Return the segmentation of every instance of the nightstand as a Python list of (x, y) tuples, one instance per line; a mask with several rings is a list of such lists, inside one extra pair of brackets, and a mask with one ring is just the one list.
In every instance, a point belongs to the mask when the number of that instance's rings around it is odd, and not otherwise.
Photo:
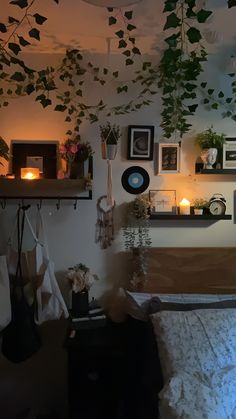
[(76, 334), (74, 338), (67, 337), (65, 344), (68, 356), (68, 382), (70, 419), (119, 419), (123, 418), (123, 401), (124, 397), (123, 392), (125, 376), (125, 354), (122, 335), (123, 335), (123, 326), (107, 320), (105, 325), (96, 327), (77, 330)]

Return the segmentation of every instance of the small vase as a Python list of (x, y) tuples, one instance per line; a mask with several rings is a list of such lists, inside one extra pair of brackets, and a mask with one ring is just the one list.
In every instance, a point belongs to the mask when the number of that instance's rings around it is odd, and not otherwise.
[(117, 152), (117, 144), (108, 144), (104, 141), (102, 141), (101, 144), (101, 149), (102, 159), (109, 160), (114, 160), (116, 156)]
[(89, 290), (85, 289), (81, 291), (76, 293), (73, 290), (72, 293), (72, 317), (76, 318), (77, 317), (85, 315), (87, 315), (89, 310), (89, 302), (88, 291)]
[(204, 169), (213, 169), (212, 165), (216, 162), (217, 155), (218, 151), (216, 148), (211, 148), (207, 149), (203, 149), (201, 153), (201, 158), (204, 164)]
[(203, 213), (203, 209), (201, 208), (194, 208), (194, 214), (197, 215), (202, 215)]

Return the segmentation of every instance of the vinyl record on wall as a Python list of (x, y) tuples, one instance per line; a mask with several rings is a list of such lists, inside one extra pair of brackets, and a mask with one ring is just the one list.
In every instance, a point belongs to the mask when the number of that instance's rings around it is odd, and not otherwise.
[(128, 192), (132, 194), (138, 194), (142, 193), (148, 188), (150, 179), (148, 174), (146, 170), (139, 166), (131, 166), (123, 172), (123, 174), (121, 180), (123, 188)]

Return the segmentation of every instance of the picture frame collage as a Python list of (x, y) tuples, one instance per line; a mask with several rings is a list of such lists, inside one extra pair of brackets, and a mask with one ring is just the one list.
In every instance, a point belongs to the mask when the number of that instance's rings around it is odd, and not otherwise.
[(154, 126), (148, 125), (128, 125), (128, 147), (127, 160), (136, 160), (151, 161), (156, 158), (157, 168), (157, 174), (174, 174), (180, 172), (181, 148), (181, 142), (173, 143), (158, 143), (157, 146), (158, 149), (156, 154), (154, 157)]

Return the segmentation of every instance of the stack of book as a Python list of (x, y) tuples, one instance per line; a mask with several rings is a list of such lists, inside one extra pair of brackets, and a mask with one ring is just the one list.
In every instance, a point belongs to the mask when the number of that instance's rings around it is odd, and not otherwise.
[(76, 317), (72, 317), (72, 326), (74, 330), (85, 329), (91, 329), (105, 326), (107, 317), (104, 313), (103, 309), (100, 307), (96, 307), (98, 308), (92, 308), (89, 310), (87, 315)]

